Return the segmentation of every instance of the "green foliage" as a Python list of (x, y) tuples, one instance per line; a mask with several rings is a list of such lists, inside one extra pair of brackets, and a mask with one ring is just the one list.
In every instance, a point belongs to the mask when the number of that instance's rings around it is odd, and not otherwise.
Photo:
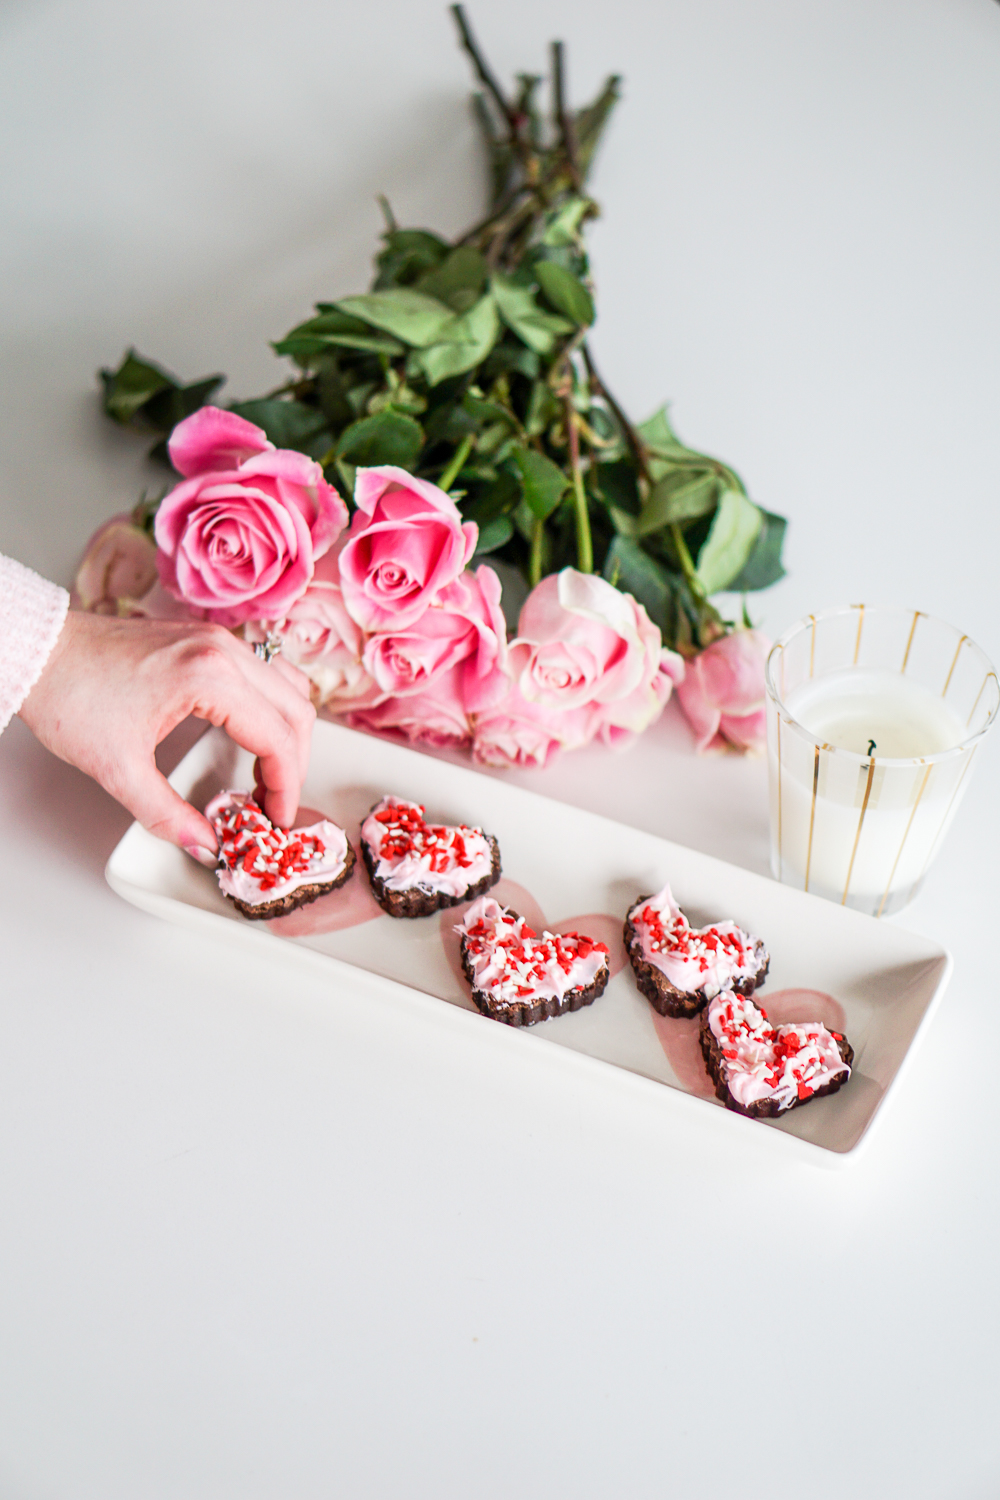
[(534, 270), (545, 297), (558, 312), (562, 313), (576, 325), (582, 327), (591, 325), (595, 318), (594, 304), (589, 292), (579, 279), (553, 260), (536, 260)]
[(761, 590), (780, 580), (785, 574), (781, 556), (787, 522), (785, 518), (763, 510), (761, 527), (755, 545), (740, 573), (729, 582), (729, 589), (740, 592)]
[(558, 340), (574, 333), (574, 324), (564, 318), (544, 311), (538, 303), (532, 285), (497, 272), (491, 279), (491, 290), (501, 317), (509, 329), (529, 348), (541, 355), (551, 354)]
[(494, 298), (488, 293), (463, 314), (454, 316), (445, 325), (439, 341), (422, 351), (417, 361), (430, 386), (435, 386), (447, 378), (465, 373), (478, 367), (491, 351), (500, 334), (500, 323)]
[(107, 415), (123, 426), (138, 418), (149, 427), (167, 436), (177, 423), (206, 403), (225, 380), (225, 375), (216, 375), (185, 385), (153, 362), (144, 359), (133, 348), (127, 352), (117, 370), (101, 369), (100, 376), (104, 390), (103, 406)]
[(697, 578), (707, 596), (728, 588), (744, 568), (753, 552), (762, 524), (762, 513), (739, 490), (725, 489), (722, 493), (707, 537), (698, 553)]
[(380, 291), (390, 287), (409, 285), (441, 263), (449, 253), (449, 244), (436, 235), (420, 230), (400, 230), (391, 225), (384, 238), (384, 247), (376, 259), (377, 271), (373, 290)]
[(513, 448), (511, 456), (520, 475), (524, 500), (533, 515), (543, 523), (553, 512), (572, 482), (562, 469), (543, 454), (521, 446)]
[(486, 283), (488, 271), (486, 261), (480, 251), (468, 246), (458, 246), (437, 266), (419, 279), (418, 286), (420, 291), (441, 301), (458, 313), (466, 313), (478, 299)]
[(388, 290), (341, 299), (337, 305), (339, 310), (388, 333), (404, 343), (415, 347), (426, 348), (442, 340), (448, 324), (455, 321), (452, 310), (436, 298), (410, 288), (396, 287)]
[(231, 408), (236, 414), (262, 428), (270, 441), (277, 447), (298, 449), (314, 456), (313, 449), (318, 438), (328, 433), (327, 421), (323, 413), (314, 406), (297, 401), (274, 398), (266, 398), (234, 404)]
[(293, 358), (302, 368), (309, 368), (324, 354), (338, 348), (353, 349), (384, 354), (391, 358), (405, 353), (405, 346), (397, 340), (375, 331), (371, 324), (342, 312), (334, 306), (320, 304), (318, 315), (293, 329), (281, 340), (272, 344), (276, 353)]
[(478, 558), (496, 552), (510, 541), (514, 531), (513, 523), (508, 516), (497, 516), (480, 528), (479, 535), (474, 557)]
[(385, 410), (375, 415), (364, 418), (348, 426), (341, 435), (336, 448), (336, 455), (358, 466), (371, 466), (391, 464), (409, 470), (414, 467), (424, 441), (424, 434), (419, 424), (411, 417), (401, 413)]
[[(780, 577), (785, 520), (753, 504), (735, 470), (679, 440), (665, 406), (640, 426), (632, 425), (602, 383), (584, 338), (596, 317), (584, 228), (599, 211), (585, 184), (599, 142), (619, 95), (619, 78), (611, 77), (592, 104), (544, 122), (538, 106), (540, 77), (522, 73), (509, 94), (495, 80), (479, 51), (460, 6), (454, 7), (460, 35), (482, 86), (474, 106), (487, 151), (493, 197), (483, 219), (454, 242), (425, 229), (400, 228), (383, 199), (386, 223), (370, 292), (315, 303), (314, 313), (272, 344), (276, 354), (293, 362), (284, 385), (230, 408), (262, 427), (277, 446), (299, 449), (324, 463), (328, 477), (350, 493), (357, 466), (393, 464), (452, 489), (465, 517), (480, 527), (476, 556), (498, 558), (529, 580), (592, 556), (606, 578), (639, 598), (673, 647), (692, 654), (727, 629), (709, 600), (716, 591), (764, 589)], [(213, 397), (224, 377), (217, 375), (187, 385), (131, 350), (116, 371), (102, 370), (105, 410), (115, 421), (146, 427), (166, 438), (176, 423)], [(555, 99), (565, 100), (561, 49), (553, 53)], [(151, 521), (156, 499), (144, 503), (144, 524)]]

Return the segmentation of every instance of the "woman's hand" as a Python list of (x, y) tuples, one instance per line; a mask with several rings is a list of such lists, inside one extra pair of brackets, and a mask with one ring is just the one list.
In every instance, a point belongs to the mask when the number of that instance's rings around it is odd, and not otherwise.
[(204, 863), (214, 865), (217, 840), (209, 822), (171, 788), (154, 763), (155, 747), (189, 714), (225, 729), (234, 741), (257, 756), (255, 771), (267, 816), (287, 828), (296, 815), (300, 790), (306, 772), (315, 712), (309, 700), (307, 677), (277, 657), (268, 665), (254, 656), (252, 649), (219, 625), (119, 619), (71, 612), (38, 682), (20, 707), (20, 716), (46, 748), (94, 778), (154, 835), (181, 846)]

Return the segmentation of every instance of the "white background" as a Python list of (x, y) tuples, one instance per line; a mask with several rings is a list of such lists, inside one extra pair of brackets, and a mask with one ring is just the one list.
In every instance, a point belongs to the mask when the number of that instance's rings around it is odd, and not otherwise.
[[(667, 1103), (549, 1074), (539, 1046), (497, 1069), (486, 1035), (442, 1053), (417, 1018), (411, 1028), (318, 983), (289, 991), (282, 974), (143, 916), (111, 895), (100, 872), (128, 817), (85, 779), (47, 756), (16, 721), (1, 739), (0, 1012), (0, 1500), (258, 1497), (697, 1497), (792, 1488), (823, 1496), (991, 1498), (1000, 1491), (997, 1152), (997, 746), (990, 747), (924, 893), (902, 920), (952, 947), (957, 971), (946, 1001), (866, 1157), (836, 1173), (784, 1161)], [(641, 418), (667, 397), (682, 438), (733, 463), (761, 503), (790, 517), (786, 580), (751, 604), (772, 635), (806, 611), (844, 602), (892, 602), (943, 614), (1000, 657), (996, 588), (1000, 442), (1000, 7), (991, 0), (615, 0), (480, 0), (471, 17), (499, 74), (545, 67), (547, 40), (565, 37), (575, 100), (589, 98), (611, 68), (627, 79), (593, 182), (606, 214), (593, 229), (600, 366), (626, 406)], [(282, 367), (266, 347), (320, 300), (365, 288), (385, 190), (401, 221), (455, 233), (478, 214), (481, 197), (466, 66), (438, 0), (346, 4), (8, 0), (0, 20), (0, 548), (66, 583), (89, 531), (159, 477), (142, 463), (143, 443), (100, 418), (93, 373), (131, 344), (189, 378), (224, 369), (232, 400), (280, 383)], [(523, 782), (760, 870), (767, 866), (763, 764), (696, 760), (675, 708), (627, 757), (589, 750)]]

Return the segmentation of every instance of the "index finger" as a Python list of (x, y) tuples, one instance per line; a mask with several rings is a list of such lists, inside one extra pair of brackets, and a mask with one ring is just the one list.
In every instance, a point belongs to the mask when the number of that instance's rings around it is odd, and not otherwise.
[(308, 759), (311, 730), (315, 717), (312, 705), (286, 686), (287, 699), (280, 708), (241, 671), (211, 673), (192, 711), (224, 730), (242, 747), (258, 758), (266, 793), (264, 809), (271, 821), (283, 827), (289, 827), (297, 812), (299, 795)]

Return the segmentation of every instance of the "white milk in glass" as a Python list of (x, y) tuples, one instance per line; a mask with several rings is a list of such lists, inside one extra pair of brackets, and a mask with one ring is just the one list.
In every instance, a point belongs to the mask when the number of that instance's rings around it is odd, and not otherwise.
[[(924, 760), (960, 745), (967, 730), (940, 695), (897, 672), (876, 668), (845, 668), (805, 682), (786, 698), (786, 710), (823, 748), (818, 752), (803, 736), (796, 746), (792, 726), (782, 728), (781, 823), (781, 861), (809, 890), (874, 911), (896, 908), (918, 884), (950, 819), (963, 762), (928, 763)], [(826, 753), (831, 749), (851, 752), (862, 760)]]
[(1000, 683), (990, 662), (966, 634), (922, 611), (858, 604), (811, 614), (788, 630), (770, 652), (766, 672), (772, 870), (781, 881), (879, 916), (899, 910), (916, 894), (962, 798), (980, 743), (1000, 709)]

